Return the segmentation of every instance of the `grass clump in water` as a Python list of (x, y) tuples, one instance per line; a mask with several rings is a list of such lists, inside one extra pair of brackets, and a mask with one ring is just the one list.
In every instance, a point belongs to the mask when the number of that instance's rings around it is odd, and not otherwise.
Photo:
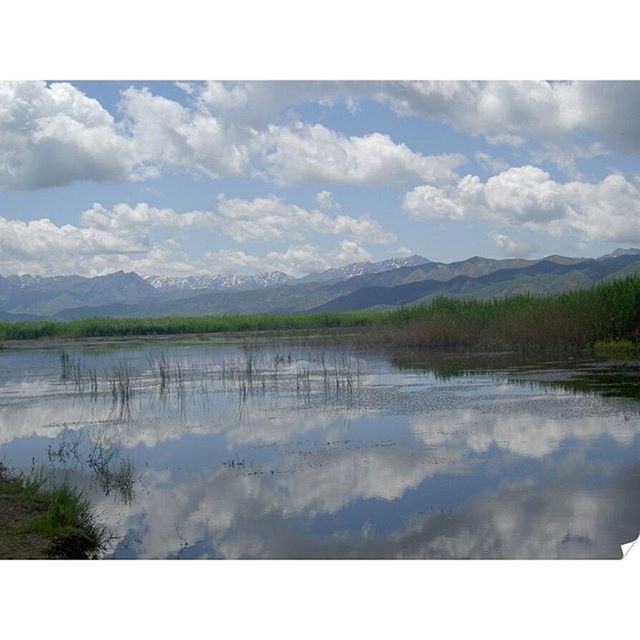
[(3, 498), (28, 505), (30, 514), (28, 521), (20, 524), (14, 533), (18, 536), (25, 534), (35, 534), (42, 537), (48, 541), (48, 558), (77, 559), (97, 558), (106, 549), (109, 537), (106, 528), (98, 523), (92, 506), (82, 493), (72, 488), (65, 483), (53, 487), (41, 473), (33, 471), (28, 475), (12, 472), (0, 462), (0, 494)]

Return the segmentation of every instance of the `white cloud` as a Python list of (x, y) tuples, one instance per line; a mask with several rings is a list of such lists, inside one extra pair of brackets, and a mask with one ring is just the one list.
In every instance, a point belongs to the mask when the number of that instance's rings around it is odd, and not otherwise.
[[(219, 196), (215, 210), (179, 212), (169, 208), (155, 208), (143, 202), (133, 206), (122, 202), (109, 209), (97, 202), (81, 214), (79, 226), (69, 224), (60, 226), (45, 218), (28, 222), (0, 218), (0, 272), (50, 275), (74, 273), (92, 275), (123, 269), (146, 274), (224, 272), (240, 269), (281, 270), (297, 274), (342, 263), (369, 259), (370, 255), (363, 245), (393, 243), (397, 238), (369, 216), (334, 215), (284, 202), (274, 196), (245, 200)], [(336, 236), (337, 243), (334, 249), (322, 250), (316, 245), (294, 245), (283, 251), (270, 251), (261, 255), (252, 255), (230, 248), (198, 257), (187, 252), (186, 242), (195, 236), (228, 237), (237, 242), (303, 241), (320, 236)]]
[(257, 143), (255, 131), (247, 128), (240, 129), (225, 124), (219, 119), (205, 112), (194, 111), (175, 101), (154, 95), (147, 89), (128, 88), (122, 95), (121, 106), (127, 117), (138, 154), (150, 162), (165, 166), (186, 168), (201, 172), (213, 178), (223, 175), (239, 175), (248, 173), (252, 151)]
[(346, 136), (318, 124), (314, 125), (298, 122), (289, 127), (270, 126), (267, 135), (268, 147), (264, 159), (268, 173), (275, 183), (285, 185), (302, 185), (324, 183), (369, 186), (377, 185), (396, 186), (406, 182), (429, 182), (437, 184), (457, 179), (456, 168), (466, 161), (462, 154), (446, 154), (435, 156), (424, 156), (409, 149), (405, 144), (395, 144), (387, 134), (373, 133), (363, 136)]
[(519, 239), (503, 234), (493, 234), (493, 238), (497, 247), (508, 257), (521, 258), (527, 258), (534, 252), (539, 249), (539, 246), (533, 243), (529, 243)]
[(399, 113), (449, 121), (457, 130), (474, 135), (481, 135), (491, 142), (518, 145), (533, 137), (552, 140), (558, 136), (578, 128), (585, 121), (584, 104), (576, 94), (575, 83), (552, 83), (527, 81), (455, 82), (428, 81), (383, 83), (379, 88), (379, 99), (389, 102)]
[(317, 193), (315, 197), (315, 201), (322, 210), (336, 210), (341, 208), (341, 205), (334, 198), (330, 191), (322, 191)]
[(590, 157), (594, 150), (591, 146), (584, 149), (572, 142), (573, 135), (587, 132), (596, 133), (607, 146), (625, 151), (640, 152), (640, 120), (632, 115), (640, 112), (640, 82), (625, 82), (463, 81), (428, 81), (414, 82), (394, 81), (388, 82), (269, 82), (212, 83), (195, 88), (201, 104), (233, 121), (251, 122), (263, 126), (288, 107), (307, 102), (330, 104), (341, 103), (352, 106), (362, 99), (371, 99), (390, 105), (397, 113), (448, 122), (460, 132), (483, 137), (492, 143), (503, 143), (518, 146), (529, 140), (542, 143), (542, 152), (571, 172), (576, 158)]
[(149, 175), (138, 161), (131, 139), (123, 134), (110, 114), (95, 100), (91, 99), (67, 82), (48, 85), (42, 82), (2, 82), (0, 86), (0, 188), (22, 190), (63, 185), (78, 180), (124, 180)]
[(354, 105), (358, 100), (371, 99), (388, 104), (400, 114), (447, 121), (460, 131), (486, 137), (489, 141), (520, 145), (527, 139), (540, 137), (551, 141), (580, 127), (593, 126), (607, 120), (601, 112), (617, 106), (614, 102), (633, 103), (640, 91), (630, 83), (606, 83), (620, 86), (600, 92), (601, 83), (555, 83), (528, 81), (434, 81), (338, 82), (214, 82), (190, 88), (198, 95), (198, 104), (231, 120), (265, 125), (286, 108), (309, 102)]
[(95, 255), (106, 256), (111, 262), (117, 254), (142, 253), (146, 248), (138, 242), (136, 238), (117, 235), (95, 228), (79, 228), (72, 225), (58, 226), (46, 218), (27, 222), (0, 218), (0, 270), (6, 273), (29, 273), (43, 275), (49, 275), (61, 273), (83, 273)]
[(455, 219), (463, 217), (465, 211), (454, 200), (446, 196), (444, 191), (436, 187), (428, 185), (423, 185), (406, 194), (403, 204), (403, 209), (412, 217), (418, 219)]
[(408, 181), (426, 181), (439, 183), (457, 178), (455, 169), (466, 160), (461, 154), (446, 154), (439, 156), (424, 156), (409, 149), (406, 145), (394, 143), (389, 136), (379, 133), (348, 137), (323, 126), (295, 122), (289, 125), (262, 125), (256, 128), (242, 116), (244, 108), (253, 111), (259, 106), (251, 103), (256, 93), (267, 103), (266, 110), (271, 115), (273, 106), (283, 107), (285, 96), (294, 104), (303, 98), (307, 89), (305, 85), (285, 90), (283, 95), (271, 96), (272, 88), (259, 84), (250, 90), (246, 84), (228, 88), (219, 83), (211, 83), (200, 89), (192, 108), (154, 94), (147, 89), (128, 88), (123, 94), (121, 106), (127, 117), (137, 153), (151, 163), (164, 166), (185, 168), (200, 172), (214, 178), (224, 175), (261, 175), (281, 184), (309, 184), (326, 183), (356, 185), (384, 184), (393, 185)]
[(186, 105), (152, 93), (149, 89), (127, 88), (122, 94), (119, 107), (125, 118), (119, 123), (97, 102), (69, 83), (0, 83), (0, 187), (12, 189), (31, 189), (66, 184), (78, 180), (130, 180), (157, 176), (162, 167), (192, 171), (214, 178), (229, 175), (260, 175), (272, 178), (281, 184), (310, 184), (316, 182), (363, 185), (379, 183), (389, 185), (407, 181), (441, 182), (455, 178), (455, 168), (465, 160), (461, 155), (424, 156), (380, 133), (348, 137), (319, 125), (268, 125), (267, 119), (241, 118), (244, 109), (274, 115), (286, 105), (304, 101), (309, 90), (319, 102), (334, 93), (348, 102), (347, 84), (338, 88), (322, 83), (285, 85), (281, 94), (274, 94), (275, 84), (239, 85), (229, 88), (217, 83), (201, 86), (182, 83), (192, 104)]
[(220, 224), (222, 231), (238, 242), (250, 241), (265, 241), (277, 239), (292, 239), (299, 240), (314, 234), (331, 235), (346, 235), (377, 244), (389, 244), (396, 239), (394, 234), (387, 232), (374, 220), (366, 215), (356, 218), (342, 214), (333, 216), (314, 209), (310, 211), (293, 204), (285, 203), (275, 196), (246, 200), (238, 198), (227, 198), (222, 194), (218, 199), (218, 211), (221, 217)]
[(297, 277), (313, 272), (348, 263), (370, 260), (372, 255), (356, 241), (350, 240), (341, 240), (335, 248), (328, 251), (323, 251), (315, 244), (294, 245), (282, 252), (270, 251), (263, 255), (251, 255), (239, 250), (224, 249), (216, 252), (208, 252), (203, 255), (203, 264), (209, 272), (220, 273), (236, 273), (240, 270), (265, 271), (281, 271)]
[(474, 157), (477, 163), (487, 171), (493, 174), (499, 173), (508, 169), (510, 165), (505, 161), (478, 150), (475, 152)]
[[(66, 184), (77, 180), (122, 181), (155, 177), (163, 167), (191, 171), (214, 178), (230, 175), (260, 176), (282, 184), (396, 185), (406, 182), (440, 184), (457, 179), (456, 170), (465, 160), (460, 154), (423, 155), (379, 132), (350, 137), (320, 125), (298, 122), (293, 107), (308, 102), (331, 105), (339, 102), (352, 108), (364, 98), (389, 104), (397, 113), (444, 121), (463, 133), (485, 137), (489, 142), (522, 145), (526, 140), (537, 143), (531, 161), (551, 160), (571, 177), (579, 178), (574, 161), (607, 153), (607, 148), (640, 153), (640, 119), (633, 116), (640, 108), (640, 82), (572, 82), (557, 83), (527, 82), (328, 82), (178, 83), (185, 95), (185, 104), (132, 87), (123, 92), (120, 107), (124, 118), (119, 122), (99, 103), (68, 83), (0, 82), (0, 188), (26, 190)], [(493, 172), (506, 169), (501, 161), (479, 151), (475, 160)], [(585, 147), (577, 143), (577, 134), (592, 133), (599, 139)]]
[(368, 83), (348, 82), (299, 81), (273, 81), (227, 82), (210, 81), (210, 82), (190, 86), (191, 95), (195, 94), (198, 107), (225, 118), (231, 122), (240, 123), (262, 129), (277, 118), (282, 111), (304, 103), (313, 102), (329, 105), (339, 102), (353, 106), (354, 98), (367, 95)]
[(563, 183), (552, 180), (548, 173), (532, 165), (510, 169), (492, 177), (484, 183), (476, 176), (466, 176), (453, 185), (440, 188), (429, 186), (419, 186), (404, 197), (403, 208), (414, 219), (484, 219), (496, 225), (524, 226), (531, 229), (554, 235), (575, 231), (581, 233), (584, 241), (640, 242), (640, 189), (622, 176), (613, 174), (596, 183), (573, 181)]

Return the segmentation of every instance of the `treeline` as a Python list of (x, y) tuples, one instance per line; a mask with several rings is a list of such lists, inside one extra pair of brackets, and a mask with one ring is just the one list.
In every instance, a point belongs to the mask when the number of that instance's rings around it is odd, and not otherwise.
[(361, 328), (356, 339), (368, 342), (411, 346), (468, 347), (493, 349), (510, 348), (585, 347), (600, 342), (625, 340), (636, 342), (640, 341), (640, 276), (632, 276), (622, 279), (608, 281), (591, 288), (567, 293), (547, 295), (517, 295), (489, 301), (438, 298), (429, 303), (393, 310), (290, 315), (249, 315), (151, 318), (94, 318), (65, 322), (52, 321), (0, 323), (0, 340), (17, 340), (53, 337), (76, 338), (141, 336), (243, 332), (308, 330), (332, 328)]

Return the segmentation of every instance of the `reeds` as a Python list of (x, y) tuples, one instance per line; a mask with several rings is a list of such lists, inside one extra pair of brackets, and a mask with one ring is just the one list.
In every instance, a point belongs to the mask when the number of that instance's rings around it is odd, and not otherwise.
[(87, 390), (94, 398), (98, 393), (98, 377), (97, 370), (89, 367), (84, 363), (73, 356), (69, 352), (63, 351), (60, 354), (60, 360), (61, 372), (60, 376), (62, 381), (73, 383), (77, 392), (83, 395)]
[(114, 404), (118, 403), (124, 405), (128, 405), (131, 399), (133, 393), (132, 382), (132, 371), (128, 363), (121, 362), (107, 373), (107, 382)]
[(588, 289), (554, 295), (517, 295), (486, 301), (467, 299), (438, 298), (429, 303), (392, 310), (290, 315), (249, 315), (151, 318), (96, 318), (67, 322), (32, 322), (0, 323), (0, 340), (32, 339), (55, 336), (72, 338), (219, 333), (232, 332), (287, 331), (337, 328), (369, 330), (355, 332), (355, 340), (449, 347), (479, 347), (497, 349), (506, 347), (585, 346), (599, 341), (622, 340), (638, 341), (640, 337), (640, 276), (631, 276), (627, 278), (607, 281)]
[(208, 334), (238, 332), (280, 331), (305, 330), (335, 328), (349, 328), (368, 325), (378, 321), (378, 315), (367, 312), (340, 312), (336, 313), (277, 315), (245, 315), (145, 318), (131, 318), (97, 317), (66, 322), (49, 321), (9, 322), (0, 322), (0, 340), (24, 340), (51, 337), (82, 338), (142, 336), (191, 334)]
[(605, 282), (592, 288), (568, 293), (543, 296), (517, 295), (500, 300), (482, 301), (439, 298), (427, 305), (396, 310), (387, 322), (363, 334), (363, 342), (404, 346), (419, 346), (453, 348), (459, 347), (494, 350), (509, 349), (523, 350), (536, 349), (589, 348), (599, 341), (627, 340), (636, 343), (640, 340), (640, 277), (633, 277)]

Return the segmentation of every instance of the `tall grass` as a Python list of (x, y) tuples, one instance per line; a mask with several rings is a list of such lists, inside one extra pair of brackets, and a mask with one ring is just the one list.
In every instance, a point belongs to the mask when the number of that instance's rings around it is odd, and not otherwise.
[(636, 343), (640, 338), (640, 276), (605, 282), (591, 288), (567, 293), (548, 295), (517, 295), (489, 301), (438, 298), (430, 303), (392, 310), (290, 315), (249, 315), (151, 318), (93, 318), (68, 322), (34, 322), (0, 323), (0, 340), (14, 340), (53, 337), (81, 338), (220, 333), (230, 332), (310, 330), (332, 328), (361, 328), (361, 339), (368, 342), (447, 347), (482, 347), (492, 349), (520, 347), (585, 347), (599, 341), (631, 340)]
[(392, 319), (373, 332), (373, 339), (396, 344), (447, 347), (480, 347), (490, 349), (513, 348), (586, 348), (600, 341), (628, 340), (636, 343), (640, 338), (640, 277), (633, 277), (605, 282), (592, 288), (566, 293), (543, 296), (517, 295), (499, 300), (483, 301), (440, 298), (427, 305), (396, 310)]
[(98, 317), (66, 322), (47, 321), (0, 323), (0, 340), (20, 340), (53, 337), (79, 338), (140, 336), (219, 333), (257, 331), (284, 331), (367, 326), (383, 320), (383, 314), (367, 312), (348, 312), (299, 315), (246, 315), (146, 318), (116, 318)]
[(34, 533), (42, 536), (50, 541), (49, 555), (53, 558), (72, 558), (77, 559), (98, 557), (108, 544), (108, 532), (97, 520), (92, 506), (82, 493), (64, 483), (53, 487), (43, 475), (33, 472), (29, 475), (12, 472), (0, 462), (0, 494), (33, 506), (33, 517), (18, 533)]

